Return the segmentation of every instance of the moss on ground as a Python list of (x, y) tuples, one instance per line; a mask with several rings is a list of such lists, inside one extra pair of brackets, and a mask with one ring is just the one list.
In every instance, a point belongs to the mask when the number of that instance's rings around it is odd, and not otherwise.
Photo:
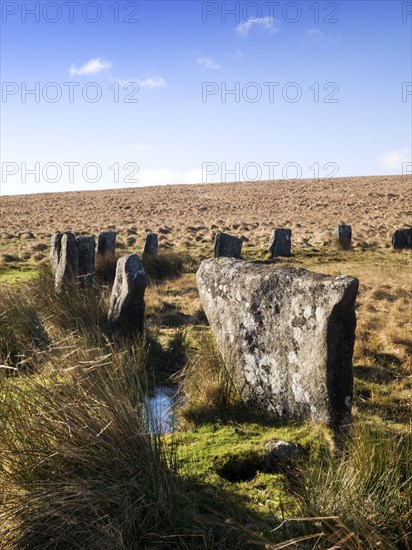
[[(149, 285), (146, 295), (146, 308), (148, 332), (147, 371), (149, 386), (163, 384), (178, 384), (197, 373), (197, 380), (184, 389), (193, 400), (178, 413), (183, 430), (164, 438), (180, 476), (186, 480), (188, 495), (203, 502), (206, 513), (213, 511), (213, 517), (230, 524), (253, 538), (260, 532), (269, 540), (283, 540), (306, 532), (303, 526), (279, 528), (284, 519), (291, 519), (299, 514), (301, 506), (290, 484), (290, 471), (265, 467), (264, 458), (264, 444), (271, 439), (282, 439), (300, 445), (303, 451), (301, 468), (309, 456), (320, 461), (333, 447), (333, 436), (325, 426), (302, 423), (281, 423), (261, 413), (238, 406), (235, 396), (223, 399), (229, 385), (219, 371), (210, 344), (210, 331), (198, 297), (195, 275), (197, 264), (213, 252), (209, 242), (190, 247), (191, 260), (186, 256), (184, 273)], [(348, 252), (337, 252), (329, 248), (298, 248), (292, 257), (269, 260), (265, 251), (248, 243), (244, 248), (246, 259), (277, 265), (288, 265), (325, 273), (351, 275), (360, 278), (360, 290), (357, 302), (357, 334), (354, 358), (354, 422), (359, 425), (370, 425), (385, 438), (390, 434), (400, 438), (409, 430), (412, 416), (412, 402), (411, 257), (410, 253), (395, 253), (388, 249), (359, 248)], [(39, 275), (35, 263), (16, 262), (0, 269), (0, 283), (13, 288)], [(24, 382), (11, 379), (6, 384), (20, 384)]]
[(12, 267), (4, 269), (0, 269), (0, 285), (5, 284), (9, 285), (13, 285), (23, 283), (35, 278), (38, 277), (39, 272), (37, 268), (30, 264), (26, 264), (22, 266), (17, 266), (15, 265)]

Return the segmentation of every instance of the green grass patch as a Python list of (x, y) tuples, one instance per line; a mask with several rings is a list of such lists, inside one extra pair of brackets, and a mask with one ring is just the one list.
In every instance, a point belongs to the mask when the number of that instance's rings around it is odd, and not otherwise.
[[(412, 389), (410, 370), (411, 338), (407, 331), (411, 301), (410, 282), (410, 255), (371, 247), (339, 253), (329, 248), (298, 248), (291, 258), (268, 259), (265, 251), (248, 243), (244, 248), (246, 258), (275, 266), (288, 265), (333, 274), (350, 274), (360, 278), (357, 343), (355, 358), (354, 424), (348, 434), (338, 437), (321, 425), (283, 422), (243, 406), (216, 347), (198, 300), (194, 273), (202, 258), (212, 256), (212, 243), (198, 243), (182, 255), (176, 250), (145, 262), (149, 277), (146, 340), (126, 339), (113, 343), (107, 324), (108, 300), (115, 267), (114, 261), (98, 264), (95, 287), (88, 289), (71, 289), (56, 295), (51, 270), (20, 262), (0, 270), (0, 360), (15, 365), (30, 358), (41, 357), (29, 375), (21, 368), (13, 378), (0, 375), (0, 475), (0, 539), (6, 549), (85, 548), (97, 549), (172, 548), (187, 549), (276, 548), (275, 543), (310, 549), (412, 548), (411, 500), (412, 492), (410, 457), (412, 452), (410, 428)], [(147, 434), (144, 396), (158, 383), (179, 385), (184, 404), (177, 414), (181, 430), (173, 435)], [(273, 439), (289, 440), (302, 448), (302, 456), (288, 464), (267, 465), (264, 444)]]
[(0, 285), (14, 285), (23, 283), (39, 277), (39, 269), (31, 265), (27, 265), (25, 266), (15, 266), (8, 268), (0, 268)]

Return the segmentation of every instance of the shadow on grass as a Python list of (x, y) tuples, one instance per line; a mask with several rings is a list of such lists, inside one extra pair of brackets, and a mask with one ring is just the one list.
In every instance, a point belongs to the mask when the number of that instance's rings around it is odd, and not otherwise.
[(164, 347), (156, 337), (148, 332), (146, 335), (147, 357), (146, 364), (147, 365), (148, 377), (156, 386), (166, 382), (170, 382), (170, 377), (183, 368), (187, 361), (187, 345), (183, 331), (177, 330), (171, 339), (167, 343)]
[(393, 381), (399, 378), (397, 374), (385, 367), (381, 366), (358, 365), (354, 365), (354, 377), (362, 380), (376, 383), (385, 384)]

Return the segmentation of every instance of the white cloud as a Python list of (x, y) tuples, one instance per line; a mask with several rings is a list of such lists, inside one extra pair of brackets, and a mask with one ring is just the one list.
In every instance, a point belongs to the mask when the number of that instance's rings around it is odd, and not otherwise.
[(139, 86), (147, 88), (162, 88), (166, 87), (166, 80), (159, 76), (155, 76), (153, 77), (149, 77), (143, 80), (137, 80)]
[(114, 64), (110, 61), (104, 60), (98, 57), (90, 60), (78, 68), (73, 63), (69, 70), (71, 76), (80, 75), (88, 75), (97, 74), (105, 70), (109, 71), (109, 77), (111, 81), (116, 82), (123, 86), (129, 83), (135, 83), (140, 86), (138, 87), (151, 89), (156, 88), (162, 88), (166, 87), (166, 82), (164, 78), (160, 76), (150, 76), (143, 79), (139, 78), (131, 79), (118, 79), (111, 76), (110, 70)]
[(261, 30), (270, 35), (275, 33), (279, 31), (279, 27), (275, 27), (275, 23), (279, 23), (274, 18), (270, 17), (264, 17), (262, 18), (250, 19), (239, 24), (236, 28), (236, 32), (240, 35), (246, 37), (253, 29), (257, 30)]
[(318, 41), (325, 37), (325, 33), (324, 33), (320, 30), (316, 28), (312, 28), (314, 29), (310, 29), (306, 32), (306, 36), (311, 39)]
[(411, 154), (410, 150), (406, 147), (403, 148), (390, 150), (389, 152), (380, 157), (380, 164), (386, 168), (393, 168), (397, 169), (402, 170), (402, 164), (404, 163), (411, 162)]
[(99, 58), (91, 59), (80, 67), (76, 68), (73, 63), (69, 70), (72, 77), (76, 75), (84, 75), (97, 74), (112, 67), (112, 62), (105, 60)]
[(308, 39), (314, 42), (326, 41), (330, 43), (336, 44), (340, 42), (341, 38), (340, 34), (334, 35), (330, 35), (325, 33), (317, 28), (313, 28), (306, 31), (305, 36)]
[(134, 143), (130, 145), (131, 149), (132, 149), (144, 152), (153, 152), (154, 150), (154, 148), (150, 146), (145, 145), (140, 143)]
[(154, 76), (152, 77), (148, 77), (144, 79), (137, 78), (131, 79), (112, 79), (113, 81), (119, 83), (122, 87), (130, 83), (136, 83), (139, 87), (152, 89), (155, 88), (163, 88), (167, 86), (165, 79), (159, 76)]
[(199, 57), (196, 59), (198, 64), (205, 67), (205, 68), (214, 70), (218, 70), (222, 68), (221, 65), (216, 62), (210, 57)]

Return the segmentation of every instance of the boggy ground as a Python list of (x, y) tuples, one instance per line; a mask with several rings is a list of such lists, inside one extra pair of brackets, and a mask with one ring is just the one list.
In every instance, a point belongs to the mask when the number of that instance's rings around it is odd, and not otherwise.
[[(156, 527), (159, 539), (151, 540), (150, 528), (138, 540), (143, 547), (210, 548), (281, 548), (280, 541), (303, 548), (329, 548), (343, 540), (341, 548), (408, 548), (411, 532), (411, 471), (405, 467), (412, 450), (410, 421), (412, 412), (411, 335), (411, 253), (377, 249), (337, 252), (324, 247), (301, 251), (290, 258), (268, 263), (303, 267), (326, 273), (355, 275), (361, 280), (357, 308), (357, 335), (354, 362), (355, 384), (353, 434), (342, 456), (334, 450), (333, 436), (325, 426), (288, 422), (281, 423), (258, 412), (244, 409), (226, 376), (198, 298), (195, 275), (198, 260), (194, 257), (165, 254), (156, 265), (146, 266), (153, 278), (146, 295), (148, 329), (143, 378), (151, 384), (178, 384), (185, 403), (178, 413), (179, 432), (162, 438), (171, 470), (184, 484), (171, 482), (172, 502), (164, 501), (161, 506), (180, 506), (186, 522)], [(104, 389), (102, 409), (93, 427), (85, 429), (89, 422), (86, 395), (71, 382), (60, 387), (61, 370), (71, 373), (98, 363), (108, 364), (108, 351), (100, 339), (105, 326), (109, 285), (102, 279), (95, 294), (68, 296), (56, 299), (51, 288), (45, 294), (48, 279), (33, 266), (24, 274), (13, 268), (3, 272), (1, 315), (4, 324), (6, 312), (18, 307), (13, 342), (23, 369), (20, 378), (2, 378), (1, 421), (12, 425), (20, 458), (23, 443), (29, 441), (29, 456), (34, 454), (33, 428), (22, 423), (30, 409), (35, 418), (46, 416), (40, 441), (52, 436), (51, 451), (40, 450), (55, 456), (75, 453), (80, 463), (102, 444), (97, 460), (107, 450), (115, 457), (126, 435), (123, 423), (132, 421), (120, 415), (115, 442), (104, 440), (100, 433), (114, 437), (108, 428), (115, 422), (126, 388), (120, 383), (120, 395), (105, 387), (106, 379), (97, 381)], [(142, 459), (132, 445), (127, 452), (137, 454), (125, 464), (99, 463), (95, 472), (87, 461), (81, 488), (95, 500), (107, 499), (101, 489), (89, 485), (88, 476), (98, 477), (102, 485), (127, 483), (120, 477), (123, 468), (127, 479), (133, 461)], [(268, 468), (263, 460), (265, 443), (274, 437), (300, 444), (303, 458), (283, 468), (276, 464)], [(59, 468), (68, 478), (56, 481), (60, 497), (75, 484), (78, 477), (65, 462)], [(25, 524), (20, 515), (12, 516), (9, 496), (0, 512), (8, 541), (7, 526)], [(125, 537), (134, 528), (121, 522), (112, 509), (106, 510), (113, 531)], [(48, 548), (32, 526), (29, 548)], [(0, 478), (4, 496), (14, 494), (4, 470)], [(71, 517), (83, 543), (90, 534), (79, 521)], [(55, 425), (70, 425), (70, 442), (64, 440), (65, 432), (55, 434)], [(111, 361), (124, 364), (125, 349), (122, 345)], [(263, 261), (259, 250), (249, 250), (249, 260)], [(47, 502), (54, 502), (57, 491), (46, 487)], [(102, 538), (109, 547), (117, 547), (109, 533)], [(77, 442), (76, 423), (87, 438)], [(29, 296), (28, 310), (16, 297)], [(27, 482), (33, 487), (33, 457)], [(16, 414), (8, 398), (15, 391)], [(3, 324), (0, 341), (3, 351), (6, 335)], [(13, 445), (5, 436), (0, 449)], [(80, 491), (78, 506), (88, 499)], [(55, 455), (55, 440), (64, 447)], [(22, 479), (18, 479), (17, 490), (21, 496)], [(97, 412), (95, 396), (90, 410)], [(34, 363), (24, 372), (31, 355)], [(162, 269), (170, 274), (159, 280)], [(157, 457), (145, 456), (143, 460), (151, 462)], [(11, 363), (3, 354), (1, 363)], [(53, 369), (60, 373), (56, 382)], [(38, 328), (43, 322), (46, 334)], [(90, 526), (97, 520), (91, 515)]]
[[(100, 274), (95, 290), (57, 299), (41, 266), (47, 263), (48, 247), (40, 251), (46, 259), (4, 262), (0, 276), (0, 364), (11, 363), (4, 351), (7, 342), (22, 373), (18, 378), (0, 376), (0, 423), (4, 429), (0, 433), (3, 468), (0, 472), (0, 534), (6, 548), (272, 548), (410, 548), (412, 544), (412, 437), (411, 430), (412, 404), (412, 258), (410, 252), (394, 252), (382, 243), (356, 247), (350, 252), (336, 252), (327, 244), (303, 243), (295, 245), (293, 257), (270, 261), (263, 247), (267, 237), (256, 244), (253, 238), (244, 243), (244, 255), (247, 260), (302, 267), (323, 273), (352, 275), (360, 278), (354, 363), (354, 423), (348, 441), (337, 439), (325, 426), (279, 421), (243, 407), (226, 374), (203, 313), (196, 286), (195, 273), (201, 259), (212, 255), (213, 244), (209, 236), (170, 246), (179, 227), (177, 222), (161, 242), (161, 259), (145, 266), (152, 279), (146, 293), (147, 340), (141, 352), (137, 342), (121, 342), (116, 349), (108, 347), (105, 320), (110, 283)], [(133, 430), (141, 429), (135, 407), (130, 406), (135, 371), (139, 377), (138, 385), (177, 384), (184, 403), (178, 414), (179, 432), (156, 439), (154, 447), (133, 440)], [(303, 455), (295, 463), (267, 465), (264, 459), (264, 444), (274, 437), (299, 444)], [(115, 377), (91, 379), (99, 366), (114, 368)], [(119, 236), (125, 247), (118, 254), (134, 251), (141, 243), (127, 243), (126, 233)], [(402, 199), (396, 211), (386, 216), (399, 228)], [(191, 192), (183, 187), (160, 189), (158, 193)], [(18, 547), (13, 528), (27, 531)], [(59, 522), (59, 516), (70, 526), (70, 537)], [(11, 331), (4, 330), (14, 307), (17, 313), (10, 320)], [(135, 464), (155, 465), (142, 473)], [(47, 546), (50, 533), (60, 544)], [(70, 228), (80, 230), (80, 217)], [(14, 242), (32, 243), (37, 241), (21, 238)], [(49, 231), (68, 229), (60, 224)], [(204, 230), (186, 230), (195, 236)], [(43, 537), (45, 523), (51, 527)], [(129, 355), (134, 348), (139, 357)]]

